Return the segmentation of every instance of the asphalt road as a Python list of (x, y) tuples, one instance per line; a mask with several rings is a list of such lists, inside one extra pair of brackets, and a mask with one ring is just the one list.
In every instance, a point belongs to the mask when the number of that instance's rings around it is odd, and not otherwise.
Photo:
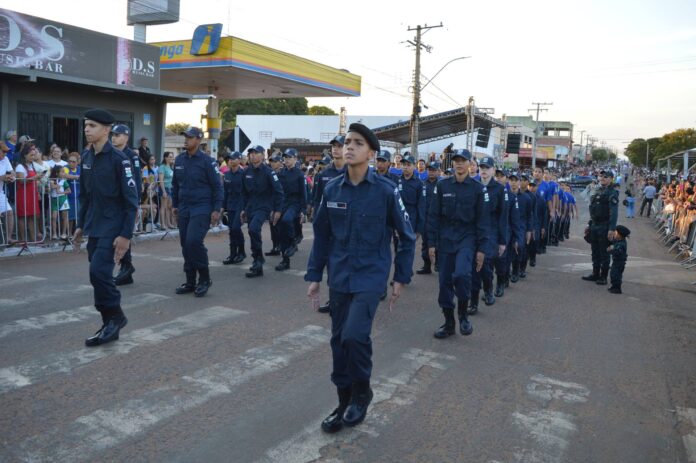
[(96, 349), (83, 348), (83, 340), (99, 327), (98, 314), (92, 309), (86, 254), (61, 253), (0, 259), (0, 461), (57, 461), (372, 462), (696, 462), (696, 285), (696, 272), (683, 271), (657, 242), (655, 231), (646, 219), (624, 221), (632, 229), (623, 295), (610, 295), (605, 288), (579, 279), (590, 268), (589, 248), (580, 237), (583, 225), (574, 223), (571, 239), (543, 255), (524, 281), (511, 286), (502, 298), (473, 317), (474, 335), (438, 340), (431, 335), (441, 323), (435, 275), (416, 276), (391, 314), (383, 303), (376, 317), (373, 334), (375, 399), (364, 425), (329, 436), (321, 433), (319, 423), (335, 406), (335, 393), (330, 381), (329, 318), (310, 309), (302, 276), (311, 243), (310, 227), (289, 272), (273, 271), (277, 258), (268, 258), (263, 279), (248, 280), (242, 275), (248, 266), (221, 266), (227, 250), (225, 234), (207, 237), (214, 283), (207, 297), (176, 296), (173, 291), (183, 280), (178, 240), (139, 242), (134, 248), (135, 284), (122, 288), (129, 323), (118, 342)]

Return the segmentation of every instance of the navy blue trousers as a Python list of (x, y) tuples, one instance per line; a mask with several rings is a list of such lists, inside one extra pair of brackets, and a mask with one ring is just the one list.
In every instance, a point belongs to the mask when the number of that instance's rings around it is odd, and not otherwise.
[(441, 308), (446, 309), (455, 309), (454, 298), (455, 294), (458, 300), (468, 300), (471, 292), (472, 282), (472, 272), (474, 269), (474, 257), (475, 247), (472, 242), (471, 246), (466, 246), (453, 253), (449, 253), (440, 251), (438, 255), (439, 267), (439, 288), (438, 303)]
[(88, 259), (90, 264), (89, 269), (90, 281), (94, 290), (94, 297), (95, 305), (98, 309), (101, 307), (109, 309), (119, 307), (121, 302), (121, 295), (113, 281), (114, 259), (114, 251), (113, 242), (116, 237), (106, 238), (89, 237), (87, 245)]
[(296, 223), (300, 213), (301, 206), (296, 204), (290, 204), (283, 213), (279, 223), (279, 243), (282, 251), (287, 250), (294, 242), (296, 235)]
[(252, 257), (256, 260), (264, 261), (263, 256), (261, 231), (264, 223), (269, 217), (269, 211), (263, 210), (259, 210), (251, 213), (247, 213), (248, 229), (251, 245), (251, 249)]
[(238, 246), (242, 248), (242, 251), (244, 251), (245, 240), (241, 228), (242, 226), (240, 214), (240, 211), (230, 210), (228, 212), (229, 224), (228, 226), (229, 230), (229, 237), (230, 247), (234, 247)]
[(381, 292), (365, 292), (347, 293), (330, 290), (330, 312), (332, 323), (332, 334), (330, 342), (333, 359), (333, 370), (331, 376), (332, 382), (339, 388), (346, 388), (359, 381), (367, 381), (371, 378), (372, 366), (372, 348), (370, 336), (374, 317), (381, 297)]
[(210, 215), (206, 214), (183, 217), (178, 217), (178, 223), (180, 242), (184, 259), (184, 270), (187, 274), (199, 270), (204, 270), (208, 268), (208, 258), (207, 249), (204, 245), (204, 239), (210, 227)]

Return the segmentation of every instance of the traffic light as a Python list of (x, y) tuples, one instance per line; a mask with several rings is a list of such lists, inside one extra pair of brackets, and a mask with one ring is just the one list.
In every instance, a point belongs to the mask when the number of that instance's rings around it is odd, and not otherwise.
[(512, 154), (519, 154), (519, 151), (521, 143), (521, 134), (516, 134), (508, 134), (507, 139), (506, 148), (505, 152)]
[(487, 148), (489, 140), (490, 134), (490, 127), (479, 127), (478, 129), (476, 143), (474, 144), (478, 147)]

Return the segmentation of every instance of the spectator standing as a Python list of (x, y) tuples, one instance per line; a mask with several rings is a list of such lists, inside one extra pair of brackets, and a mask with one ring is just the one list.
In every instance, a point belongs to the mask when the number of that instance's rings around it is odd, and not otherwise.
[(141, 160), (141, 165), (145, 166), (151, 154), (149, 146), (148, 147), (149, 141), (146, 137), (142, 136), (140, 140), (140, 144), (138, 148), (138, 153)]
[(0, 226), (0, 242), (12, 244), (16, 241), (12, 239), (12, 235), (14, 228), (14, 214), (6, 192), (15, 181), (15, 175), (10, 161), (7, 155), (10, 150), (5, 142), (0, 141), (0, 217), (3, 217), (4, 226)]
[(58, 238), (57, 234), (60, 233), (60, 239), (67, 239), (68, 235), (68, 210), (71, 208), (67, 197), (70, 192), (70, 187), (66, 178), (67, 174), (66, 169), (57, 164), (51, 168), (50, 175), (51, 221), (52, 239), (57, 240)]
[(150, 209), (150, 218), (154, 228), (157, 222), (157, 213), (159, 206), (158, 201), (157, 188), (159, 180), (159, 175), (154, 154), (150, 155), (142, 170), (143, 190), (144, 190), (143, 199), (143, 206)]
[(172, 206), (171, 198), (172, 196), (172, 187), (174, 156), (172, 152), (165, 152), (163, 155), (162, 163), (159, 168), (159, 181), (162, 194), (161, 199), (161, 210), (160, 224), (165, 230), (176, 229), (176, 227), (171, 210)]
[(649, 219), (650, 215), (653, 201), (656, 195), (657, 191), (654, 185), (654, 180), (650, 179), (648, 184), (643, 190), (643, 198), (641, 206), (640, 215), (642, 218), (646, 205), (647, 207), (647, 216)]
[(79, 207), (78, 196), (79, 198), (79, 187), (80, 167), (79, 162), (80, 158), (78, 152), (73, 152), (68, 154), (68, 169), (66, 177), (70, 185), (70, 191), (68, 195), (68, 200), (70, 207), (68, 214), (68, 219), (70, 223), (68, 234), (72, 235), (72, 223), (76, 220)]
[(9, 130), (6, 134), (5, 143), (8, 149), (6, 156), (7, 156), (11, 164), (14, 162), (17, 157), (16, 147), (17, 141), (17, 132), (14, 130)]
[(52, 168), (57, 165), (63, 167), (68, 167), (68, 163), (62, 159), (62, 150), (57, 144), (52, 144), (49, 150), (50, 159), (46, 162), (49, 168), (53, 169)]
[(33, 161), (38, 152), (32, 142), (27, 142), (23, 146), (19, 156), (18, 163), (16, 169), (16, 176), (18, 181), (16, 192), (16, 201), (18, 224), (18, 236), (20, 242), (26, 242), (28, 237), (29, 242), (35, 242), (37, 237), (36, 230), (36, 216), (40, 214), (37, 189), (37, 183), (45, 174), (39, 176), (33, 166)]

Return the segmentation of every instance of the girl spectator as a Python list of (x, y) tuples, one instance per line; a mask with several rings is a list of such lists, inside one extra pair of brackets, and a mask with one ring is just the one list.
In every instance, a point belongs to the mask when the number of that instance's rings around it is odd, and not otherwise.
[(219, 170), (221, 177), (223, 177), (225, 173), (229, 171), (230, 170), (228, 166), (227, 167), (226, 156), (225, 154), (220, 154), (218, 157), (218, 162)]
[(40, 211), (38, 228), (45, 236), (49, 233), (47, 230), (50, 219), (49, 194), (50, 192), (49, 187), (50, 167), (47, 160), (47, 156), (42, 153), (40, 149), (36, 146), (36, 153), (32, 162), (33, 167), (40, 179), (37, 184), (37, 189)]
[(80, 174), (79, 155), (76, 151), (68, 154), (68, 170), (66, 177), (70, 185), (70, 191), (68, 195), (68, 200), (70, 207), (68, 214), (68, 219), (70, 223), (68, 235), (72, 235), (72, 224), (76, 219), (77, 214), (79, 210), (79, 180)]
[(16, 199), (15, 197), (18, 223), (18, 237), (20, 242), (26, 243), (28, 238), (29, 242), (34, 242), (43, 240), (43, 235), (37, 233), (37, 217), (40, 213), (37, 188), (37, 182), (46, 174), (37, 174), (32, 162), (37, 154), (37, 151), (33, 143), (25, 143), (20, 151), (18, 164), (15, 170), (17, 180)]
[(70, 208), (70, 204), (67, 196), (71, 192), (69, 183), (66, 178), (67, 172), (65, 168), (57, 164), (50, 170), (50, 187), (51, 209), (52, 239), (57, 240), (58, 238), (57, 233), (60, 233), (60, 239), (67, 239), (69, 232), (68, 212)]
[(173, 168), (175, 158), (173, 152), (165, 152), (163, 155), (163, 161), (159, 168), (159, 180), (162, 193), (161, 208), (161, 215), (160, 222), (164, 229), (171, 230), (176, 229), (175, 221), (173, 217), (172, 208), (172, 198), (171, 200), (172, 190)]
[(143, 216), (153, 225), (151, 229), (156, 225), (158, 206), (158, 190), (159, 174), (154, 155), (149, 155), (147, 162), (142, 171), (143, 188), (142, 203)]
[(51, 169), (55, 166), (58, 165), (62, 167), (67, 167), (68, 163), (62, 159), (62, 149), (56, 144), (52, 144), (49, 150), (50, 159), (46, 162)]
[(627, 188), (625, 192), (626, 198), (626, 218), (634, 218), (635, 196), (635, 188), (633, 183), (630, 183)]

